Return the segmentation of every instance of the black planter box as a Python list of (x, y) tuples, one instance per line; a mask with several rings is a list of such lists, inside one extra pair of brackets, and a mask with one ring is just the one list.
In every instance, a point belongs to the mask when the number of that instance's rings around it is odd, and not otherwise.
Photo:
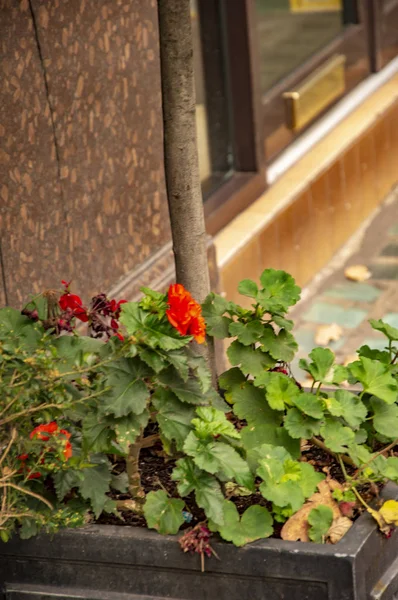
[[(163, 600), (167, 598), (184, 600), (398, 600), (398, 530), (388, 540), (379, 533), (372, 518), (364, 513), (339, 543), (335, 546), (287, 542), (274, 539), (262, 540), (239, 549), (221, 542), (213, 542), (221, 561), (213, 558), (206, 560), (206, 573), (200, 573), (200, 557), (184, 555), (174, 537), (162, 537), (155, 532), (140, 528), (105, 526), (91, 526), (76, 530), (64, 530), (52, 537), (44, 535), (25, 541), (15, 538), (7, 544), (0, 544), (0, 600), (61, 600), (69, 598), (88, 600)], [(398, 488), (390, 483), (384, 490), (384, 497), (394, 498), (398, 496)]]

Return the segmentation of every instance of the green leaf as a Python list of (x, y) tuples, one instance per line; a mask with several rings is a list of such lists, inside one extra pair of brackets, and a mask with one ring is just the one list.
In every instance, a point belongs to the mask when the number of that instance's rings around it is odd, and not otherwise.
[(108, 499), (106, 495), (109, 490), (111, 480), (110, 463), (104, 461), (82, 470), (83, 478), (78, 484), (79, 490), (81, 495), (84, 499), (89, 500), (96, 518), (100, 516)]
[[(303, 504), (305, 500), (301, 487), (298, 482), (291, 480), (280, 482), (269, 480), (260, 484), (259, 488), (262, 495), (268, 500), (272, 502), (279, 507), (291, 506), (293, 511), (295, 512), (299, 510)], [(260, 467), (258, 473), (260, 477), (262, 472)]]
[(363, 386), (365, 392), (373, 395), (383, 400), (388, 404), (392, 404), (398, 400), (398, 389), (397, 384), (390, 372), (388, 366), (377, 361), (369, 359), (365, 357), (360, 357), (360, 360), (352, 363), (349, 367), (351, 373)]
[(162, 321), (158, 315), (149, 313), (139, 307), (139, 303), (135, 302), (128, 302), (123, 304), (120, 318), (120, 322), (125, 326), (129, 335), (137, 337), (141, 341), (153, 348), (160, 348), (167, 351), (177, 349), (187, 345), (192, 338), (189, 336), (183, 336), (166, 321)]
[(298, 362), (300, 367), (310, 373), (314, 380), (314, 381), (326, 384), (339, 384), (347, 378), (347, 372), (345, 368), (339, 365), (334, 364), (335, 357), (332, 351), (327, 348), (316, 348), (308, 355), (312, 360), (311, 364), (302, 359)]
[(128, 452), (129, 446), (135, 442), (137, 437), (146, 426), (149, 419), (149, 413), (146, 409), (141, 415), (131, 415), (119, 419), (115, 419), (113, 426), (116, 436), (117, 443), (125, 454)]
[(207, 328), (207, 333), (216, 338), (223, 339), (229, 337), (228, 327), (233, 322), (231, 318), (224, 316), (225, 312), (227, 311), (228, 305), (227, 301), (217, 294), (210, 293), (207, 297), (202, 305), (202, 314), (205, 319)]
[(83, 446), (86, 451), (99, 452), (106, 452), (110, 450), (111, 441), (115, 436), (114, 431), (110, 428), (108, 420), (100, 415), (95, 411), (91, 411), (86, 414), (82, 422)]
[(365, 421), (368, 412), (366, 407), (357, 395), (351, 393), (346, 390), (336, 390), (335, 397), (341, 408), (341, 415), (335, 415), (338, 416), (342, 416), (347, 423), (351, 428), (356, 429)]
[[(268, 424), (263, 424), (258, 426), (246, 426), (241, 431), (241, 438), (244, 448), (248, 451), (260, 447), (264, 444), (283, 447), (293, 458), (300, 458), (300, 440), (291, 438), (285, 429), (279, 426)], [(249, 451), (247, 459), (251, 466), (251, 456)]]
[[(140, 348), (138, 351), (139, 356), (155, 373), (159, 373), (168, 366), (168, 362), (162, 354), (157, 350), (153, 350), (148, 348), (142, 349)], [(186, 366), (186, 370), (188, 371), (188, 366)]]
[(390, 405), (374, 397), (371, 400), (371, 406), (374, 413), (373, 424), (376, 431), (390, 439), (394, 439), (398, 437), (398, 406), (395, 404)]
[(114, 362), (111, 367), (106, 367), (106, 371), (107, 375), (105, 385), (110, 388), (102, 397), (102, 409), (105, 414), (113, 414), (117, 417), (127, 416), (130, 412), (139, 415), (144, 411), (149, 399), (149, 392), (143, 380), (150, 372), (147, 366), (137, 358), (122, 358)]
[(191, 370), (196, 377), (199, 384), (204, 394), (211, 389), (212, 385), (212, 375), (210, 370), (204, 357), (195, 355), (188, 354), (188, 364)]
[(192, 428), (191, 422), (195, 415), (195, 410), (193, 406), (181, 402), (173, 392), (169, 390), (158, 388), (152, 396), (152, 403), (158, 412), (157, 419), (162, 435), (170, 442), (174, 440), (178, 450), (182, 450), (183, 445)]
[(308, 516), (308, 522), (310, 526), (309, 531), (309, 536), (312, 541), (318, 543), (323, 543), (328, 532), (332, 524), (333, 520), (333, 512), (331, 508), (327, 506), (323, 505), (319, 505), (311, 510)]
[(265, 311), (271, 313), (286, 313), (291, 305), (296, 304), (300, 297), (300, 289), (296, 284), (292, 276), (281, 270), (265, 269), (260, 278), (261, 283), (264, 289), (260, 290), (257, 295), (257, 300)]
[(240, 385), (246, 383), (246, 378), (238, 367), (233, 367), (221, 374), (218, 380), (220, 389), (229, 390), (236, 385)]
[(296, 408), (292, 408), (288, 410), (284, 420), (284, 425), (291, 437), (308, 439), (319, 433), (320, 429), (321, 421), (313, 418), (301, 412)]
[(56, 348), (60, 361), (58, 365), (58, 370), (62, 373), (81, 366), (85, 363), (84, 358), (85, 354), (93, 355), (94, 363), (96, 354), (98, 356), (105, 351), (105, 343), (100, 340), (84, 336), (70, 336), (66, 335), (54, 339), (53, 344)]
[(111, 484), (112, 489), (116, 490), (122, 493), (126, 493), (128, 489), (128, 477), (126, 472), (121, 472), (121, 473), (117, 475), (113, 474), (111, 476), (111, 481), (110, 486)]
[(294, 325), (293, 321), (279, 315), (273, 315), (273, 321), (279, 328), (284, 329), (288, 331), (290, 331), (293, 329)]
[(143, 510), (148, 527), (156, 530), (161, 534), (176, 534), (181, 526), (184, 522), (184, 518), (182, 512), (184, 508), (184, 502), (179, 499), (168, 498), (166, 491), (160, 490), (158, 491), (152, 491), (147, 494)]
[(325, 479), (325, 475), (317, 472), (311, 464), (304, 462), (300, 462), (301, 476), (299, 483), (300, 486), (305, 498), (309, 498), (317, 490), (317, 486), (321, 481)]
[(16, 340), (19, 346), (34, 348), (37, 346), (44, 332), (43, 328), (39, 324), (35, 323), (29, 318), (23, 315), (17, 310), (10, 307), (5, 307), (0, 309), (0, 339), (9, 341), (10, 338)]
[(158, 378), (160, 383), (172, 390), (181, 402), (185, 402), (189, 404), (202, 405), (208, 404), (208, 401), (199, 384), (195, 379), (189, 378), (186, 382), (182, 379), (173, 367), (170, 367), (159, 374)]
[(362, 356), (373, 360), (377, 360), (385, 364), (390, 364), (391, 360), (389, 351), (383, 351), (371, 348), (367, 344), (359, 348), (358, 352), (359, 356)]
[(187, 381), (189, 377), (189, 370), (188, 357), (184, 350), (178, 350), (168, 351), (166, 354), (166, 358), (169, 363), (173, 366), (179, 375), (183, 380), (183, 381)]
[(293, 402), (298, 409), (307, 415), (316, 419), (321, 419), (323, 416), (323, 410), (322, 399), (310, 393), (301, 393), (294, 398)]
[(242, 295), (247, 296), (252, 298), (256, 298), (258, 292), (258, 288), (257, 284), (253, 281), (249, 279), (246, 279), (239, 282), (238, 287), (238, 292)]
[(264, 332), (264, 326), (260, 320), (255, 320), (248, 323), (242, 323), (238, 321), (232, 322), (229, 326), (229, 332), (232, 336), (236, 336), (239, 342), (245, 346), (251, 345), (258, 341)]
[(53, 478), (54, 485), (58, 501), (62, 501), (65, 497), (68, 492), (69, 493), (72, 488), (77, 487), (83, 478), (83, 474), (79, 471), (72, 469), (65, 470), (61, 470), (54, 473)]
[(342, 406), (338, 400), (332, 396), (323, 399), (325, 405), (328, 412), (333, 416), (339, 417), (343, 415), (343, 410)]
[(268, 403), (273, 410), (284, 410), (286, 405), (290, 406), (294, 403), (296, 398), (299, 394), (299, 389), (292, 379), (281, 373), (275, 372), (269, 372), (269, 381), (266, 385), (266, 398)]
[(223, 525), (224, 521), (223, 512), (223, 501), (224, 499), (219, 482), (213, 476), (198, 468), (190, 458), (184, 458), (178, 460), (172, 474), (172, 479), (178, 482), (177, 488), (180, 495), (184, 497), (195, 491), (195, 497), (197, 505), (204, 510), (207, 517), (218, 525)]
[(265, 349), (274, 359), (286, 362), (291, 362), (293, 359), (298, 349), (298, 346), (293, 335), (289, 332), (282, 328), (277, 336), (273, 329), (270, 327), (265, 329), (260, 341)]
[(327, 419), (324, 425), (322, 426), (320, 431), (327, 447), (334, 452), (339, 453), (347, 451), (347, 445), (349, 445), (355, 441), (355, 434), (352, 429), (344, 426), (337, 420), (331, 419)]
[(246, 376), (250, 374), (255, 376), (261, 373), (266, 368), (271, 367), (275, 364), (275, 360), (270, 357), (259, 349), (253, 349), (255, 348), (245, 346), (236, 339), (229, 347), (227, 351), (227, 355), (232, 366), (239, 365), (242, 371)]
[(393, 327), (381, 320), (370, 319), (369, 322), (372, 328), (383, 333), (389, 340), (394, 341), (398, 341), (398, 328)]
[(398, 482), (398, 458), (396, 457), (388, 457), (385, 461), (382, 472), (384, 476), (388, 479), (393, 481)]
[(291, 505), (294, 511), (298, 510), (302, 505), (304, 501), (304, 496), (299, 481), (302, 476), (302, 472), (299, 463), (292, 460), (288, 452), (283, 448), (264, 444), (259, 448), (255, 449), (259, 457), (261, 456), (258, 461), (257, 475), (263, 479), (263, 483), (260, 486), (260, 491), (265, 498), (280, 507)]
[(269, 537), (273, 532), (272, 521), (272, 517), (266, 508), (257, 505), (251, 506), (243, 513), (242, 517), (240, 517), (236, 507), (233, 502), (224, 500), (223, 507), (224, 525), (218, 526), (212, 522), (208, 525), (212, 531), (218, 531), (223, 539), (230, 542), (239, 547), (256, 540)]
[(200, 468), (212, 474), (221, 473), (229, 480), (233, 479), (242, 486), (252, 489), (253, 485), (252, 476), (247, 462), (239, 455), (237, 451), (226, 443), (208, 440), (200, 440), (192, 431), (187, 438), (183, 448), (184, 452), (193, 458), (196, 465)]
[(258, 426), (264, 424), (269, 424), (280, 425), (282, 416), (280, 414), (272, 410), (266, 400), (264, 390), (254, 387), (251, 382), (246, 382), (242, 387), (234, 387), (231, 392), (230, 397), (233, 403), (233, 412), (239, 419), (244, 420), (251, 426)]
[(192, 424), (195, 428), (196, 436), (203, 439), (220, 435), (235, 439), (240, 439), (240, 435), (233, 424), (229, 421), (227, 419), (224, 413), (212, 407), (202, 407), (195, 410), (198, 417), (192, 420)]

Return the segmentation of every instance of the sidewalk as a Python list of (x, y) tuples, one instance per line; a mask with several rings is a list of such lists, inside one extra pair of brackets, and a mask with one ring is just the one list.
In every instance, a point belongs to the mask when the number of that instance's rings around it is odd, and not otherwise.
[[(398, 329), (398, 187), (387, 198), (377, 213), (365, 227), (364, 231), (358, 233), (349, 241), (311, 284), (303, 290), (302, 299), (290, 314), (296, 325), (294, 333), (299, 346), (299, 351), (291, 367), (296, 378), (301, 381), (305, 379), (305, 374), (298, 366), (299, 359), (306, 356), (316, 346), (315, 337), (320, 326), (335, 324), (342, 328), (341, 337), (337, 340), (326, 345), (335, 352), (338, 363), (344, 363), (347, 359), (354, 360), (355, 351), (362, 345), (366, 344), (375, 349), (385, 348), (385, 338), (371, 328), (368, 322), (369, 318), (382, 319)], [(344, 274), (345, 268), (352, 265), (366, 265), (371, 273), (371, 278), (364, 282), (349, 281)]]

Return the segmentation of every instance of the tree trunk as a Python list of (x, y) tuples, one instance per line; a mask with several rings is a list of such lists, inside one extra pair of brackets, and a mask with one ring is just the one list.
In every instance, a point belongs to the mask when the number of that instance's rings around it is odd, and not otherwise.
[[(159, 29), (163, 111), (165, 175), (172, 233), (177, 282), (182, 284), (198, 302), (202, 302), (210, 291), (210, 282), (207, 255), (207, 239), (204, 217), (198, 158), (195, 110), (196, 106), (193, 63), (193, 49), (190, 7), (190, 0), (158, 0)], [(214, 352), (213, 345), (208, 338), (207, 349), (200, 349), (201, 354), (206, 354), (214, 374)]]
[(193, 67), (193, 49), (189, 0), (158, 0), (164, 133), (164, 154), (166, 182), (175, 257), (177, 282), (183, 284), (197, 301), (202, 302), (210, 290), (206, 243), (206, 236), (198, 160), (195, 112), (195, 93)]

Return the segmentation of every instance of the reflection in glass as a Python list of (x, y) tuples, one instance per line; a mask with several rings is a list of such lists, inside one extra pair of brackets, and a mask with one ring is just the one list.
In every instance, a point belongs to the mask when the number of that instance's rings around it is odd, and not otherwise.
[(256, 0), (261, 77), (261, 88), (263, 93), (267, 92), (270, 88), (302, 64), (312, 55), (324, 47), (338, 35), (343, 29), (343, 8), (341, 0)]

